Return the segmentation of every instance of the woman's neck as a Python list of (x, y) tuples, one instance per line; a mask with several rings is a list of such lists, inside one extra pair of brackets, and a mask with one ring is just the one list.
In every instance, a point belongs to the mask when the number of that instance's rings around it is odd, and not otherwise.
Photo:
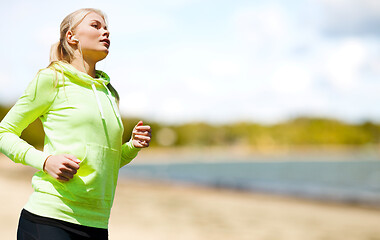
[(95, 78), (95, 72), (96, 74), (95, 68), (96, 62), (92, 62), (85, 59), (82, 59), (82, 57), (77, 57), (72, 60), (71, 65), (73, 65), (76, 69), (89, 75), (94, 78)]

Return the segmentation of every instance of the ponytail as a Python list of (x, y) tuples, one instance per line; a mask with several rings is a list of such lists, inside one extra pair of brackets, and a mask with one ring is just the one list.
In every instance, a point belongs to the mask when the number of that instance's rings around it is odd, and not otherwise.
[(56, 43), (51, 46), (50, 53), (50, 62), (60, 61), (61, 59), (62, 53), (61, 55), (62, 51), (61, 49), (62, 49), (60, 42), (58, 42)]

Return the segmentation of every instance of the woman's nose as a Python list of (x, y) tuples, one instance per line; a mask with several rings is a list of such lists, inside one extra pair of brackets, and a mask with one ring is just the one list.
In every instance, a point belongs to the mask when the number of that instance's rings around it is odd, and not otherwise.
[(109, 38), (110, 32), (109, 31), (105, 29), (102, 35), (107, 37), (108, 38)]

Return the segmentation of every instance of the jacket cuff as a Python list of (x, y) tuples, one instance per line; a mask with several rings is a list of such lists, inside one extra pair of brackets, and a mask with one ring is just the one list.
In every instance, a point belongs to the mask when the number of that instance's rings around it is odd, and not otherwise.
[(141, 148), (137, 148), (133, 146), (132, 138), (130, 141), (124, 144), (123, 144), (122, 148), (122, 152), (121, 161), (120, 167), (122, 167), (127, 164), (131, 162), (137, 155)]
[(37, 169), (43, 171), (44, 164), (46, 160), (50, 155), (50, 154), (40, 151), (34, 148), (30, 148), (26, 153), (25, 157), (25, 161), (24, 164), (28, 165)]
[(136, 157), (138, 153), (141, 149), (142, 148), (136, 148), (133, 144), (132, 139), (131, 139), (126, 143), (125, 144), (125, 148), (123, 152), (127, 158), (132, 158), (132, 159)]

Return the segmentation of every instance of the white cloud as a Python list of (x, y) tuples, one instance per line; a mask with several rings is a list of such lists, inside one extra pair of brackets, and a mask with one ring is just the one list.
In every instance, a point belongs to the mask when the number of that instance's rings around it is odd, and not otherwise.
[(158, 2), (155, 0), (148, 0), (143, 3), (145, 3), (156, 4), (167, 6), (174, 7), (181, 7), (194, 3), (200, 2), (200, 0), (161, 0)]
[(167, 95), (167, 97), (161, 99), (159, 102), (157, 110), (154, 113), (154, 117), (157, 117), (157, 119), (162, 119), (166, 121), (167, 122), (175, 122), (179, 120), (183, 120), (188, 117), (189, 117), (189, 112), (185, 112), (190, 110), (189, 109), (183, 102), (183, 98), (174, 97), (170, 96), (168, 97)]
[[(196, 119), (206, 119), (214, 121), (222, 121), (237, 120), (242, 118), (274, 122), (292, 116), (307, 114), (351, 117), (355, 115), (353, 110), (344, 106), (351, 101), (347, 92), (355, 88), (358, 96), (365, 96), (364, 92), (372, 86), (368, 85), (364, 86), (361, 82), (363, 78), (363, 65), (376, 70), (376, 62), (369, 59), (370, 48), (362, 38), (332, 40), (323, 34), (323, 26), (309, 25), (294, 17), (297, 13), (292, 12), (284, 6), (270, 3), (263, 5), (255, 5), (231, 9), (230, 23), (226, 35), (219, 39), (223, 44), (218, 45), (208, 39), (201, 42), (192, 42), (192, 38), (167, 46), (150, 46), (149, 51), (135, 52), (123, 73), (138, 83), (128, 83), (128, 86), (137, 89), (139, 83), (143, 82), (146, 103), (139, 108), (134, 109), (130, 108), (131, 112), (172, 122)], [(135, 32), (136, 36), (147, 33), (151, 34), (168, 31), (175, 29), (175, 19), (168, 15), (144, 12), (139, 12), (140, 16), (151, 15), (152, 19), (147, 18), (146, 26)], [(125, 88), (125, 96), (130, 96), (130, 88)], [(157, 25), (148, 25), (157, 18)], [(369, 100), (362, 102), (368, 106)], [(374, 55), (372, 59), (379, 59)], [(134, 17), (132, 13), (131, 23)]]
[(130, 114), (134, 116), (144, 116), (149, 115), (149, 101), (150, 97), (143, 91), (134, 91), (129, 93), (127, 97), (121, 97), (120, 104), (120, 109), (123, 113)]
[(270, 51), (272, 49), (268, 49), (268, 45), (275, 49), (279, 48), (288, 43), (289, 39), (292, 35), (292, 31), (289, 19), (281, 6), (277, 5), (265, 5), (263, 6), (258, 6), (236, 10), (232, 18), (233, 26), (234, 26), (237, 38), (248, 45), (248, 47), (257, 51), (262, 50), (263, 48)]
[(187, 76), (183, 76), (182, 80), (186, 89), (188, 93), (193, 93), (193, 95), (210, 96), (214, 96), (215, 86), (212, 82), (197, 77)]
[(229, 57), (225, 57), (224, 59), (217, 59), (213, 60), (209, 63), (208, 70), (210, 73), (216, 77), (226, 77), (233, 78), (239, 75), (241, 75), (240, 74), (242, 70), (242, 66), (236, 61), (235, 61)]
[(290, 94), (295, 94), (299, 93), (300, 94), (311, 91), (310, 87), (311, 88), (313, 80), (311, 74), (311, 70), (304, 64), (300, 62), (294, 62), (288, 61), (273, 70), (273, 74), (271, 78), (271, 84), (273, 91), (277, 93)]
[(18, 91), (19, 89), (19, 94), (16, 94), (16, 98), (20, 96), (19, 95), (24, 90), (20, 90), (18, 84), (15, 84), (14, 78), (12, 78), (8, 71), (2, 71), (2, 73), (0, 77), (0, 85), (2, 86), (0, 89), (0, 105), (3, 104), (12, 104), (15, 99), (14, 93)]
[(127, 11), (126, 15), (119, 15), (119, 18), (112, 19), (111, 25), (110, 29), (117, 29), (119, 34), (134, 34), (149, 33), (151, 34), (158, 31), (168, 30), (174, 27), (174, 21), (165, 15), (154, 12), (131, 12)]
[(46, 25), (37, 30), (34, 34), (34, 38), (36, 42), (42, 44), (40, 45), (49, 46), (53, 44), (53, 43), (58, 42), (59, 38), (59, 34), (60, 34), (58, 26), (52, 26)]
[(361, 40), (355, 39), (345, 39), (347, 40), (339, 41), (338, 45), (333, 46), (333, 48), (327, 50), (325, 58), (325, 69), (327, 77), (334, 86), (341, 90), (349, 90), (355, 88), (360, 82), (361, 74), (361, 70), (368, 58), (366, 53), (366, 49)]
[[(157, 120), (180, 121), (200, 120), (223, 121), (246, 119), (273, 121), (304, 113), (326, 114), (332, 116), (344, 116), (351, 119), (367, 116), (380, 116), (380, 112), (374, 103), (379, 101), (378, 92), (378, 77), (380, 73), (379, 37), (369, 23), (375, 23), (380, 15), (379, 1), (330, 0), (310, 0), (305, 4), (284, 3), (280, 1), (255, 1), (203, 2), (198, 0), (130, 1), (109, 1), (105, 3), (92, 0), (91, 5), (99, 5), (109, 16), (112, 43), (111, 52), (107, 60), (97, 65), (111, 75), (112, 82), (121, 95), (120, 110), (129, 115), (139, 115)], [(0, 51), (7, 57), (2, 72), (7, 69), (14, 85), (1, 94), (2, 102), (5, 95), (14, 100), (22, 91), (20, 86), (30, 81), (38, 69), (46, 65), (50, 45), (58, 40), (59, 23), (65, 15), (80, 6), (70, 2), (55, 11), (46, 10), (51, 6), (49, 2), (33, 3), (16, 0), (4, 12), (7, 23), (4, 28), (14, 41), (0, 43)], [(193, 15), (200, 9), (209, 9), (208, 16)], [(327, 30), (341, 34), (337, 38), (326, 34)], [(354, 31), (345, 29), (346, 25), (355, 27)], [(199, 17), (193, 23), (192, 16)], [(18, 71), (21, 64), (24, 71)], [(361, 32), (356, 29), (366, 30)]]
[[(2, 86), (6, 86), (11, 83), (9, 76), (5, 73), (3, 72), (0, 76), (0, 85)], [(5, 89), (7, 88), (4, 87), (0, 88), (0, 90), (1, 90), (5, 92), (7, 92), (3, 90), (7, 90)]]

